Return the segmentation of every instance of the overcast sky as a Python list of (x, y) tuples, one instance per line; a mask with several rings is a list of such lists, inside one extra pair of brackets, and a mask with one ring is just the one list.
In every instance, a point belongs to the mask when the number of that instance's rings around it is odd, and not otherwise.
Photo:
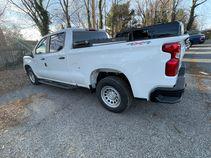
[[(15, 7), (10, 5), (8, 6), (6, 14), (4, 18), (5, 23), (11, 25), (11, 26), (14, 24), (21, 28), (21, 33), (23, 34), (24, 38), (31, 40), (38, 40), (40, 37), (39, 31), (38, 31), (34, 25), (34, 24), (30, 19), (30, 18), (25, 15), (19, 10)], [(202, 25), (200, 26), (204, 26), (201, 28), (204, 29), (211, 28), (211, 0), (208, 0), (206, 3), (198, 8), (197, 7), (197, 12), (198, 18)], [(192, 0), (183, 0), (183, 2), (182, 6), (185, 8), (189, 8), (191, 1)], [(1, 6), (7, 2), (7, 0), (0, 0), (0, 6)], [(132, 0), (131, 5), (132, 8), (136, 6), (136, 3)]]

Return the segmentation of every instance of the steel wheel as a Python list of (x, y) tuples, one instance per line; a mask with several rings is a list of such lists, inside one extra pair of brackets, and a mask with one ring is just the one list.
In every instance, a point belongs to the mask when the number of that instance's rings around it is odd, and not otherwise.
[(119, 92), (114, 88), (110, 86), (104, 86), (101, 90), (101, 97), (104, 103), (108, 106), (112, 108), (115, 108), (119, 106), (121, 102), (121, 98)]
[(103, 106), (105, 108), (110, 111), (117, 113), (120, 113), (130, 107), (133, 97), (129, 86), (128, 85), (124, 80), (119, 77), (115, 76), (109, 76), (100, 80), (97, 85), (96, 89), (96, 93), (99, 100)]
[(29, 78), (32, 83), (35, 83), (36, 80), (33, 72), (31, 71), (29, 71), (28, 74)]
[(27, 68), (29, 69), (26, 69), (27, 74), (31, 83), (35, 85), (38, 85), (39, 83), (39, 81), (37, 77), (34, 73), (32, 69), (31, 68)]

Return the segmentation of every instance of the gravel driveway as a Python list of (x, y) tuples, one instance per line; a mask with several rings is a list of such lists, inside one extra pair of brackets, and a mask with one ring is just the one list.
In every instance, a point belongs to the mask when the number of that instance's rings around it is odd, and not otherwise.
[[(181, 103), (171, 105), (171, 104), (152, 103), (138, 100), (135, 100), (131, 108), (127, 111), (121, 114), (116, 114), (109, 112), (102, 107), (95, 96), (95, 94), (91, 94), (87, 89), (77, 88), (70, 90), (66, 90), (45, 85), (33, 86), (29, 84), (22, 85), (16, 90), (5, 93), (0, 96), (0, 158), (12, 157), (16, 158), (29, 157), (43, 158), (76, 157), (88, 157), (92, 158), (97, 157), (121, 157), (129, 157), (133, 158), (148, 157), (181, 157), (185, 158), (196, 157), (206, 158), (211, 156), (211, 77), (198, 77), (198, 75), (188, 74), (187, 79), (188, 86)], [(26, 80), (24, 74), (21, 80)]]
[(18, 67), (6, 69), (7, 70), (1, 70), (0, 68), (0, 96), (10, 91), (11, 91), (21, 88), (26, 84), (27, 84), (27, 79), (24, 71), (22, 67), (23, 66), (18, 66)]
[[(121, 114), (114, 114), (102, 108), (95, 95), (90, 93), (87, 89), (77, 88), (70, 90), (66, 90), (45, 85), (33, 86), (29, 83), (22, 68), (0, 71), (0, 158), (12, 157), (17, 158), (34, 157), (39, 158), (60, 158), (71, 157), (75, 158), (84, 157), (96, 158), (100, 157), (117, 158), (129, 157), (133, 158), (150, 157), (169, 157), (188, 158), (192, 157), (203, 158), (211, 158), (211, 68), (211, 63), (198, 63), (197, 60), (203, 59), (210, 60), (211, 53), (204, 53), (204, 48), (201, 44), (200, 47), (196, 46), (186, 54), (185, 58), (189, 61), (194, 58), (194, 62), (187, 63), (188, 69), (188, 73), (186, 76), (188, 85), (183, 98), (181, 102), (177, 104), (166, 104), (146, 102), (138, 100), (134, 101), (132, 107), (127, 111)], [(211, 44), (205, 48), (211, 50)]]

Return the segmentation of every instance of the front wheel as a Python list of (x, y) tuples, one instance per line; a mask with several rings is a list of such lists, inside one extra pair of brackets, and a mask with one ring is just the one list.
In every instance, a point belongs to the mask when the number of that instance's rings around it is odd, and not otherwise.
[(110, 111), (117, 113), (123, 112), (125, 110), (131, 105), (132, 99), (132, 94), (130, 86), (123, 80), (121, 78), (114, 76), (109, 76), (99, 81), (99, 82), (96, 89), (97, 96), (99, 100), (104, 107)]
[(28, 68), (27, 70), (27, 74), (31, 83), (35, 85), (38, 85), (39, 84), (39, 80), (38, 79), (31, 68)]

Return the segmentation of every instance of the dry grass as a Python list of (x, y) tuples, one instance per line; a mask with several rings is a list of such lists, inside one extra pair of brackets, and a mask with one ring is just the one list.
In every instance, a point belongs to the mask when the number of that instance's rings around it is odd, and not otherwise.
[(208, 89), (207, 84), (206, 86), (203, 82), (204, 77), (200, 76), (196, 76), (195, 79), (196, 77), (196, 83), (198, 88), (200, 92), (205, 93), (207, 93)]
[(19, 68), (4, 70), (0, 70), (0, 95), (2, 95), (10, 91), (18, 89), (22, 87), (27, 83), (28, 83), (26, 74), (25, 73), (22, 67), (19, 67)]
[(19, 124), (25, 119), (30, 116), (30, 111), (25, 107), (30, 104), (37, 99), (44, 98), (42, 97), (47, 97), (47, 94), (35, 94), (25, 98), (16, 100), (7, 104), (1, 106), (0, 109), (0, 130), (3, 130), (9, 127), (11, 127), (15, 126)]

